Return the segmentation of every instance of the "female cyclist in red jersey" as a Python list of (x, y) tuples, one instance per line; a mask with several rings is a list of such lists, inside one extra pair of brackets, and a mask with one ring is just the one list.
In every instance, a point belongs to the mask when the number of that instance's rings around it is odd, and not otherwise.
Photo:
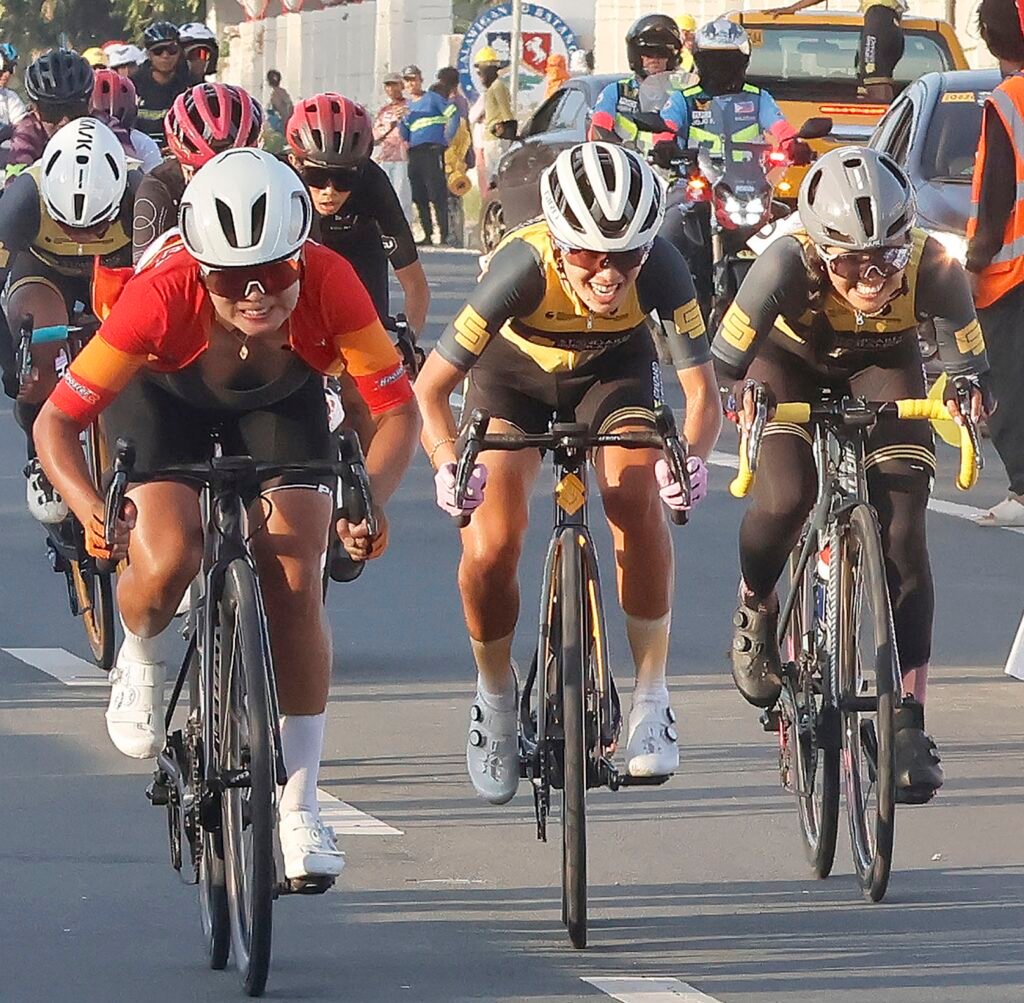
[[(102, 411), (108, 436), (130, 435), (136, 444), (138, 470), (152, 470), (207, 459), (214, 426), (226, 454), (250, 455), (260, 462), (328, 461), (336, 454), (324, 404), (321, 375), (347, 369), (370, 406), (378, 429), (366, 458), (375, 497), (383, 505), (394, 491), (412, 456), (419, 424), (408, 377), (349, 263), (307, 238), (313, 207), (294, 171), (266, 152), (241, 148), (220, 154), (190, 183), (181, 201), (180, 228), (127, 283), (98, 333), (74, 362), (38, 417), (38, 448), (46, 471), (86, 529), (90, 553), (132, 561), (118, 579), (118, 600), (126, 636), (113, 671), (107, 730), (119, 750), (138, 759), (155, 755), (161, 745), (165, 646), (174, 612), (201, 564), (202, 528), (197, 489), (180, 481), (152, 481), (132, 487), (113, 549), (103, 542), (103, 502), (87, 476), (78, 437), (81, 429)], [(276, 479), (251, 506), (252, 546), (260, 571), (282, 714), (280, 732), (288, 781), (279, 800), (281, 840), (287, 878), (339, 874), (344, 859), (318, 817), (316, 787), (332, 658), (331, 641), (321, 599), (321, 564), (333, 513), (332, 493), (309, 477)], [(355, 559), (375, 558), (386, 546), (386, 529), (371, 541), (365, 527), (338, 523), (346, 548)]]

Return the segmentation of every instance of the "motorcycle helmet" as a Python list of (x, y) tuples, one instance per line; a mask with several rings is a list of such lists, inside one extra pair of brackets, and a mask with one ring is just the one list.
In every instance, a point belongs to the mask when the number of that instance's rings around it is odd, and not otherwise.
[(748, 34), (742, 26), (723, 16), (699, 28), (695, 35), (692, 52), (700, 82), (706, 92), (713, 95), (739, 92), (744, 84), (751, 53), (751, 44)]
[(647, 75), (643, 67), (643, 55), (667, 58), (667, 71), (671, 72), (678, 68), (683, 47), (682, 37), (678, 24), (672, 17), (662, 14), (648, 14), (638, 19), (630, 28), (625, 36), (628, 64), (638, 79), (644, 79)]

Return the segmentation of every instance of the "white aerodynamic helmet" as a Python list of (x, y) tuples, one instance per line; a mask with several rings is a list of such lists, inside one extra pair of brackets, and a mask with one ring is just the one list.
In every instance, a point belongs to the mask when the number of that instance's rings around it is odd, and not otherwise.
[(48, 212), (53, 219), (70, 227), (86, 229), (111, 221), (118, 215), (127, 186), (128, 168), (123, 146), (115, 135), (106, 125), (94, 118), (85, 117), (71, 121), (56, 132), (47, 143), (41, 158), (40, 192)]
[(600, 142), (587, 142), (563, 151), (543, 174), (540, 182), (543, 213), (554, 241), (564, 247), (609, 252), (631, 250), (651, 244), (663, 221), (665, 196), (663, 183), (638, 153), (619, 146)]
[(264, 264), (292, 257), (299, 251), (309, 234), (312, 218), (312, 206), (304, 184), (290, 167), (266, 151), (248, 148), (232, 148), (218, 154), (197, 172), (184, 190), (179, 211), (179, 228), (188, 251), (202, 264), (215, 268), (242, 267)]
[(123, 66), (139, 65), (146, 60), (145, 53), (135, 45), (127, 43), (111, 43), (103, 48), (109, 68), (113, 69)]

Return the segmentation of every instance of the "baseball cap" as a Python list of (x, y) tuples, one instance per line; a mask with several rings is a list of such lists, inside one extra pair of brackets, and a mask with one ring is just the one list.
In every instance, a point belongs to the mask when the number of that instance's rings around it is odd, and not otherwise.
[(414, 64), (410, 64), (403, 68), (401, 75), (403, 78), (416, 77), (422, 77), (422, 72), (419, 67)]
[(400, 73), (392, 71), (384, 75), (383, 82), (385, 84), (398, 83), (402, 83), (403, 79)]

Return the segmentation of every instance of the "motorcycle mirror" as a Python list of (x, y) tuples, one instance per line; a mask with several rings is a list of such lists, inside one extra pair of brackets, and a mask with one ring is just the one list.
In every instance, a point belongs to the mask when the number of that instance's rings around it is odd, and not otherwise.
[(779, 200), (773, 199), (770, 208), (770, 220), (773, 222), (787, 218), (793, 214), (793, 209), (787, 204)]
[(630, 116), (635, 125), (642, 131), (651, 133), (672, 132), (659, 113), (653, 112), (636, 112)]
[(798, 137), (804, 140), (825, 138), (831, 132), (833, 125), (833, 120), (829, 117), (812, 117), (804, 122), (798, 133)]

